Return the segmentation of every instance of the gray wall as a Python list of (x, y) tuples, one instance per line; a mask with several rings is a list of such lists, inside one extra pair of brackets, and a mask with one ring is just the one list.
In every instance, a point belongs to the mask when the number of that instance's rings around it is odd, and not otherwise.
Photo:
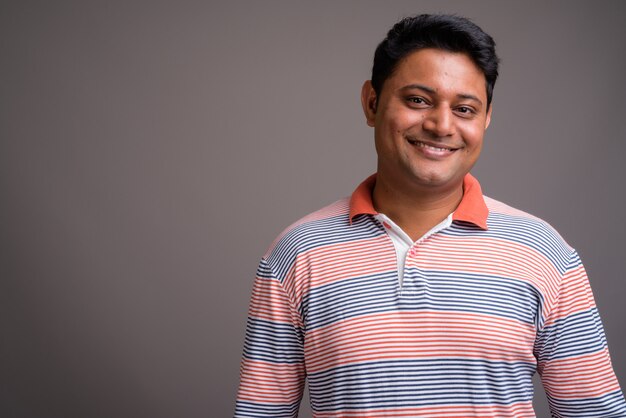
[[(360, 84), (368, 77), (374, 47), (398, 18), (419, 12), (447, 11), (469, 16), (495, 37), (502, 60), (501, 78), (496, 85), (493, 116), (481, 160), (474, 171), (486, 194), (549, 220), (580, 253), (587, 268), (604, 323), (617, 375), (626, 386), (624, 272), (626, 148), (625, 99), (626, 3), (602, 1), (503, 2), (429, 1), (236, 2), (40, 1), (3, 1), (0, 7), (0, 351), (0, 416), (8, 418), (37, 417), (220, 417), (232, 415), (249, 296), (257, 261), (283, 227), (305, 214), (350, 193), (376, 167), (372, 132), (365, 124), (359, 101)], [(542, 392), (537, 392), (538, 417), (548, 417)]]

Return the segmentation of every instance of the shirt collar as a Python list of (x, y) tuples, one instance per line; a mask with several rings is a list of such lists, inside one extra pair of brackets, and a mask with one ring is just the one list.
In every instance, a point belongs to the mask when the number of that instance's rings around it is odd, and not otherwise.
[[(453, 221), (463, 221), (471, 223), (485, 230), (487, 229), (487, 219), (489, 211), (485, 203), (481, 188), (478, 180), (468, 173), (463, 180), (463, 198), (454, 212), (452, 217)], [(355, 190), (351, 196), (350, 201), (350, 211), (349, 218), (351, 223), (355, 216), (363, 214), (368, 214), (375, 215), (379, 213), (374, 209), (372, 199), (372, 193), (376, 180), (376, 173), (370, 176), (361, 183)]]

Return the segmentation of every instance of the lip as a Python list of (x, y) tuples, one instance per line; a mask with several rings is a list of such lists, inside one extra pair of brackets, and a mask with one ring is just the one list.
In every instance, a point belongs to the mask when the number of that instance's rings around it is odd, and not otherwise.
[(433, 157), (444, 157), (452, 154), (460, 148), (451, 147), (451, 146), (439, 143), (435, 143), (428, 141), (424, 141), (413, 139), (408, 139), (407, 137), (407, 142), (413, 146), (426, 156)]

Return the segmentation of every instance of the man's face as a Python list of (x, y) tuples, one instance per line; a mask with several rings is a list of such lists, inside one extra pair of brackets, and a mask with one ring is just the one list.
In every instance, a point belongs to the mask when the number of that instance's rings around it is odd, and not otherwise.
[(461, 186), (463, 178), (477, 160), (481, 150), (484, 132), (490, 122), (491, 108), (487, 109), (486, 84), (484, 75), (466, 54), (449, 52), (437, 49), (421, 49), (409, 55), (399, 62), (395, 71), (385, 82), (379, 98), (368, 81), (363, 85), (362, 100), (368, 125), (375, 127), (375, 143), (378, 156), (378, 173), (397, 187), (409, 189), (452, 190)]

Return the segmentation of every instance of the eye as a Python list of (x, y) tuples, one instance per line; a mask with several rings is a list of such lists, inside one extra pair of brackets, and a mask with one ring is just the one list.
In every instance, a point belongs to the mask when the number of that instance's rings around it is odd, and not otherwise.
[(468, 116), (472, 115), (476, 113), (474, 109), (470, 107), (466, 106), (460, 106), (456, 108), (456, 110), (457, 112)]
[(423, 97), (417, 96), (411, 96), (406, 99), (409, 104), (413, 106), (418, 106), (420, 107), (428, 105), (428, 103)]

